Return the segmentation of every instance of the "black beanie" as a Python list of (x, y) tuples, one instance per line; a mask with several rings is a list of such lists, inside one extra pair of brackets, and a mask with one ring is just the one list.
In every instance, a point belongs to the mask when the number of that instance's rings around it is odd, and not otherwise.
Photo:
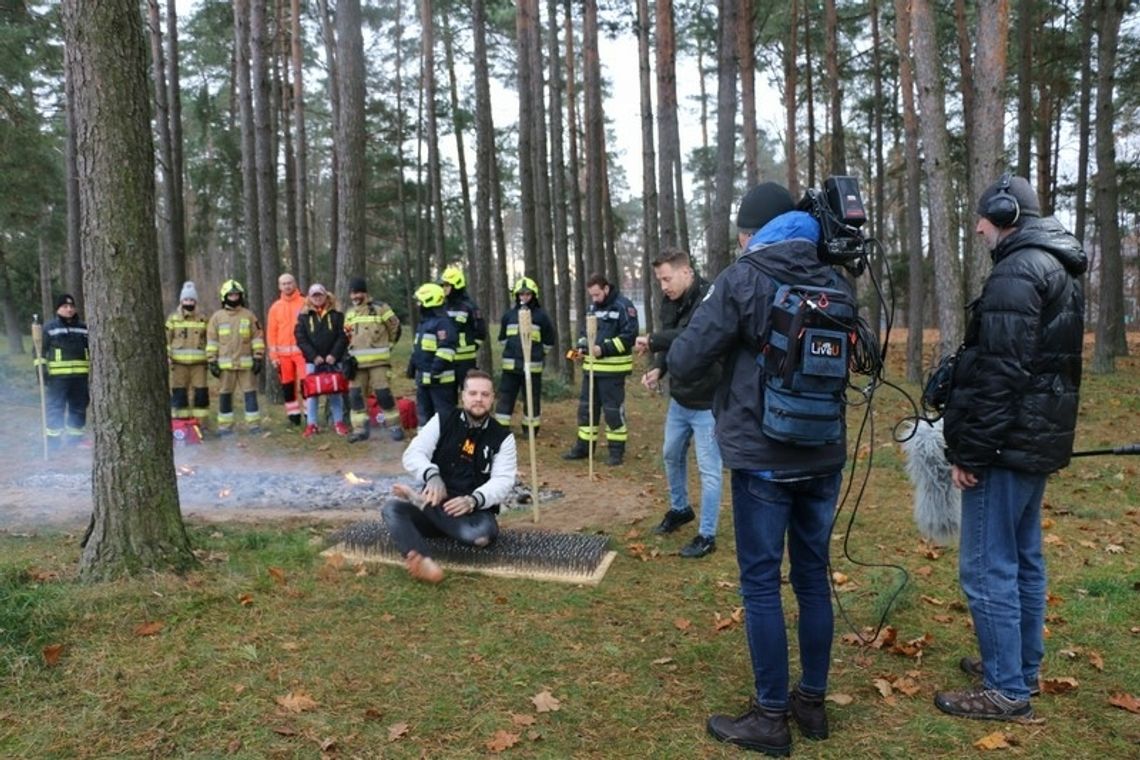
[(736, 225), (739, 229), (756, 231), (763, 227), (774, 218), (795, 208), (795, 204), (788, 190), (783, 186), (774, 182), (765, 182), (750, 189), (741, 201), (736, 220)]
[(76, 302), (72, 295), (64, 293), (58, 296), (55, 302), (55, 309), (58, 310), (63, 304), (69, 304), (75, 307)]
[[(1040, 217), (1040, 207), (1036, 192), (1027, 179), (1019, 176), (1012, 176), (1009, 182), (1009, 186), (1006, 192), (1017, 200), (1020, 210), (1019, 219), (1023, 217)], [(978, 215), (986, 218), (985, 210), (994, 196), (998, 195), (1003, 180), (1000, 178), (987, 187), (980, 197), (977, 208)]]
[(349, 293), (359, 292), (366, 293), (368, 290), (365, 279), (361, 277), (355, 277), (350, 280), (349, 285)]

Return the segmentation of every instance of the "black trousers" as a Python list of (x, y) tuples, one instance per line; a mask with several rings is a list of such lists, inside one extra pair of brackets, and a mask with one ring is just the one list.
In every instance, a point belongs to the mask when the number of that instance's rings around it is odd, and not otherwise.
[(417, 384), (416, 398), (418, 423), (421, 428), (435, 413), (444, 416), (456, 406), (457, 398), (456, 383), (437, 384), (427, 385)]
[(50, 377), (45, 380), (46, 432), (49, 437), (59, 439), (66, 432), (70, 435), (83, 435), (86, 421), (86, 414), (89, 401), (88, 376), (84, 374)]
[(486, 546), (494, 541), (499, 532), (496, 516), (488, 510), (479, 510), (457, 517), (450, 516), (440, 507), (427, 507), (421, 510), (409, 502), (398, 499), (390, 499), (382, 509), (382, 517), (401, 555), (405, 556), (413, 550), (426, 557), (431, 556), (424, 538), (446, 536), (468, 545)]
[(541, 423), (541, 401), (542, 373), (531, 374), (531, 378), (533, 401), (533, 415), (529, 418), (526, 412), (525, 374), (512, 372), (503, 372), (500, 379), (498, 395), (495, 410), (495, 417), (499, 423), (509, 426), (516, 400), (521, 399), (523, 406), (523, 426), (539, 427)]
[(623, 444), (629, 439), (624, 414), (625, 382), (627, 375), (595, 373), (594, 393), (593, 426), (590, 425), (589, 391), (590, 375), (584, 371), (578, 410), (578, 439), (590, 442), (597, 441), (599, 436), (599, 421), (604, 418), (606, 426), (606, 439), (610, 442)]

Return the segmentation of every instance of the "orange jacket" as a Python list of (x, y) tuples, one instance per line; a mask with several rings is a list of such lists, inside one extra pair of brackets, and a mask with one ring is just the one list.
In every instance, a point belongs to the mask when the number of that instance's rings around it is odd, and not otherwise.
[(270, 306), (267, 321), (267, 341), (270, 361), (279, 361), (287, 354), (299, 353), (294, 334), (298, 315), (304, 307), (305, 297), (301, 290), (296, 290), (291, 297), (282, 296)]

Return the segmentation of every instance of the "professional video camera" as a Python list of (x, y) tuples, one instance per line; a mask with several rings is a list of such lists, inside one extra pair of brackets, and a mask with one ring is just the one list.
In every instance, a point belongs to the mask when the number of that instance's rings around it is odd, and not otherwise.
[(866, 221), (866, 214), (861, 197), (857, 178), (849, 176), (832, 176), (825, 180), (822, 191), (813, 188), (808, 189), (798, 205), (798, 209), (812, 214), (821, 225), (821, 237), (819, 243), (819, 257), (825, 263), (843, 266), (857, 276), (864, 271), (869, 250), (868, 243), (860, 228)]

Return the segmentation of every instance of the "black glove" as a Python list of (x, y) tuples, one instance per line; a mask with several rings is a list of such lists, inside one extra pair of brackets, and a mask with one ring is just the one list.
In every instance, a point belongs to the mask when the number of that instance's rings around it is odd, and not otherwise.
[(352, 381), (355, 377), (357, 373), (357, 361), (355, 357), (349, 356), (343, 363), (343, 374), (346, 380)]
[(252, 365), (252, 371), (255, 375), (259, 375), (263, 368), (264, 364), (264, 360), (260, 358), (254, 358)]
[(217, 361), (212, 361), (208, 363), (208, 368), (211, 375), (216, 378), (220, 378), (221, 374), (221, 369)]

